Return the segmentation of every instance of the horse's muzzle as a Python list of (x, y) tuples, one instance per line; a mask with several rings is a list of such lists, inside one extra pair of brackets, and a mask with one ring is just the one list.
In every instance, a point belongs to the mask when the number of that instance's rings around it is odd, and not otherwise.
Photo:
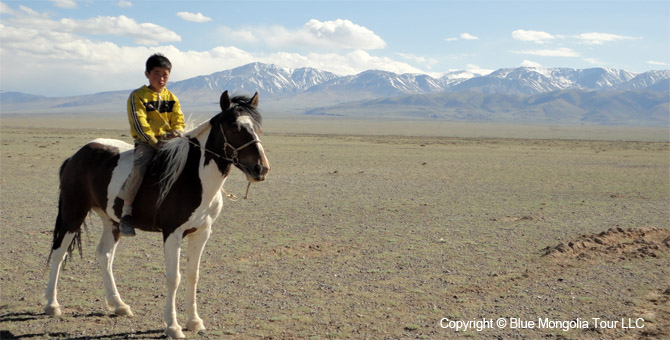
[(258, 163), (246, 170), (246, 172), (247, 178), (249, 182), (257, 182), (264, 181), (266, 177), (270, 170), (270, 166), (266, 164)]

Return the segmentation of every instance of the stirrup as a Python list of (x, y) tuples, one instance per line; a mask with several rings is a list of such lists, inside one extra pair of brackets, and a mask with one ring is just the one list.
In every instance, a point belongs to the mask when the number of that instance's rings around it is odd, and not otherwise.
[(133, 226), (132, 219), (132, 215), (123, 215), (120, 221), (120, 231), (121, 235), (126, 236), (134, 236), (136, 235), (135, 230)]

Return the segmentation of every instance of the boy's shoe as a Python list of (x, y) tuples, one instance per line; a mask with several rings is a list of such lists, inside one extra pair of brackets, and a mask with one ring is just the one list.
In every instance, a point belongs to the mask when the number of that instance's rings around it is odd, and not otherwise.
[(132, 221), (132, 215), (123, 215), (120, 221), (120, 231), (121, 235), (126, 236), (134, 236), (136, 235), (134, 227)]

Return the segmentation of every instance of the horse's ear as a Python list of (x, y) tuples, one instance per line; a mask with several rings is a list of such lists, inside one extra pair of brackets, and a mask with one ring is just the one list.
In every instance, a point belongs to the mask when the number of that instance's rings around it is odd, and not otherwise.
[(231, 100), (228, 94), (228, 92), (227, 90), (223, 92), (220, 98), (220, 106), (223, 112), (227, 111), (227, 110), (231, 105)]
[(254, 96), (253, 96), (249, 102), (249, 103), (253, 108), (257, 108), (259, 100), (258, 96), (258, 92), (255, 92)]

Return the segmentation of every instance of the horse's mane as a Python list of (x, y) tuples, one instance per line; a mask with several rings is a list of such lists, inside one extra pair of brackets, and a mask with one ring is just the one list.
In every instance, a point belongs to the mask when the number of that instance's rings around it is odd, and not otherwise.
[[(160, 207), (183, 170), (187, 162), (191, 141), (188, 139), (197, 137), (206, 130), (211, 127), (212, 120), (206, 120), (184, 134), (184, 137), (171, 139), (157, 152), (154, 161), (154, 168), (160, 173), (159, 186), (159, 193), (156, 207)], [(262, 119), (260, 112), (250, 104), (251, 98), (243, 95), (237, 95), (230, 100), (235, 105), (233, 109), (235, 112), (234, 120), (239, 116), (249, 116), (257, 129), (261, 127)], [(190, 125), (189, 121), (186, 125)]]
[(154, 166), (156, 166), (160, 174), (159, 183), (159, 192), (158, 199), (156, 203), (156, 207), (160, 207), (172, 187), (183, 170), (185, 166), (188, 157), (190, 141), (186, 138), (174, 138), (166, 142), (166, 143), (156, 154), (154, 161)]
[[(180, 138), (175, 138), (168, 140), (162, 148), (158, 150), (154, 159), (154, 167), (160, 173), (159, 184), (159, 193), (156, 207), (160, 207), (175, 182), (184, 169), (188, 156), (190, 143), (189, 138), (195, 138), (208, 128), (210, 127), (209, 121), (204, 121), (188, 132), (184, 133), (184, 137)], [(193, 126), (191, 119), (185, 124), (188, 126)]]

